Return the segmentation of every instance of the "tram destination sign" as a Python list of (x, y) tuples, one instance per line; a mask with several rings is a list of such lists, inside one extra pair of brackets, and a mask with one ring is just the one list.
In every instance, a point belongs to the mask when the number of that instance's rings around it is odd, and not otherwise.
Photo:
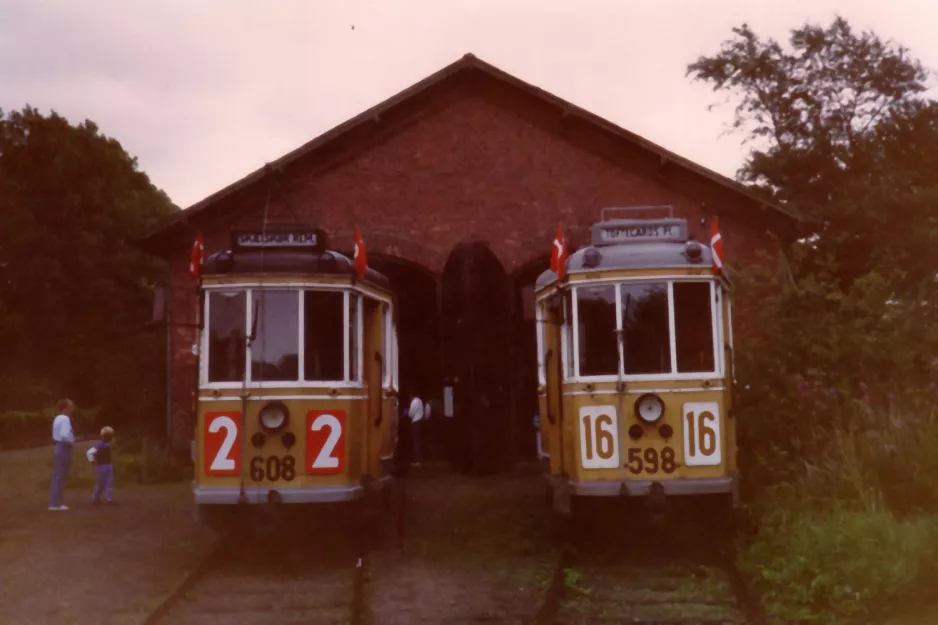
[(667, 219), (663, 220), (619, 220), (606, 222), (594, 225), (592, 236), (594, 245), (610, 245), (637, 242), (682, 242), (686, 240), (686, 222), (682, 219)]
[(321, 249), (324, 244), (324, 238), (320, 230), (299, 230), (237, 231), (233, 232), (234, 246), (241, 249), (295, 248)]

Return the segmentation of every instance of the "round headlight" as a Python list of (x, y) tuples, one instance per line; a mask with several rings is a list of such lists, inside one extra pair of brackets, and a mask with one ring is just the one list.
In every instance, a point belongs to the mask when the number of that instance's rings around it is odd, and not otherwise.
[(659, 420), (664, 415), (664, 405), (661, 399), (655, 394), (645, 394), (638, 398), (635, 404), (635, 410), (636, 416), (644, 422), (650, 424)]
[(261, 426), (265, 431), (272, 432), (277, 432), (286, 427), (288, 420), (288, 412), (286, 406), (278, 401), (267, 405), (259, 412), (259, 421)]

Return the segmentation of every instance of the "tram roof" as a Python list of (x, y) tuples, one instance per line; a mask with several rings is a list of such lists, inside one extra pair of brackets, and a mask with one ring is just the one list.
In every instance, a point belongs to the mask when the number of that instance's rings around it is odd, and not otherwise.
[[(356, 276), (356, 270), (353, 261), (341, 253), (329, 250), (320, 250), (314, 251), (290, 249), (227, 250), (214, 253), (205, 259), (203, 275), (260, 274), (304, 274), (324, 276)], [(389, 279), (383, 274), (369, 267), (363, 281), (388, 290), (391, 288)]]
[[(636, 210), (632, 208), (605, 209), (603, 213), (604, 219), (592, 226), (592, 243), (571, 254), (567, 261), (567, 274), (592, 272), (643, 269), (659, 269), (699, 267), (709, 267), (712, 263), (712, 252), (710, 247), (702, 243), (688, 239), (686, 220), (672, 217), (664, 219), (605, 219), (606, 210)], [(547, 270), (537, 278), (535, 288), (539, 290), (555, 282), (557, 277), (553, 271)], [(695, 252), (692, 257), (688, 250)]]

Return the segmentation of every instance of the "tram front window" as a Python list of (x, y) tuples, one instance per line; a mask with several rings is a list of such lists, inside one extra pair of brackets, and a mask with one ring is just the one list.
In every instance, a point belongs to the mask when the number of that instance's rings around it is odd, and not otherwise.
[(616, 296), (614, 284), (577, 288), (577, 304), (579, 344), (579, 376), (616, 375), (618, 372), (618, 351), (616, 335)]
[(299, 361), (298, 314), (298, 292), (294, 290), (263, 290), (252, 291), (252, 309), (258, 317), (253, 323), (256, 328), (256, 335), (251, 347), (251, 380), (255, 382), (270, 381), (297, 381), (299, 377), (298, 365)]
[(621, 293), (624, 364), (623, 370), (626, 375), (671, 373), (669, 318), (667, 283), (630, 283), (620, 285)]
[(344, 363), (345, 351), (343, 343), (344, 337), (343, 327), (344, 321), (344, 293), (340, 291), (307, 291), (305, 295), (304, 308), (304, 379), (308, 381), (340, 381), (344, 379)]
[(677, 369), (679, 373), (696, 373), (711, 372), (715, 370), (711, 299), (711, 287), (709, 282), (675, 282), (673, 287), (677, 360)]
[(208, 349), (208, 382), (230, 382), (243, 380), (245, 365), (245, 351), (246, 294), (242, 291), (214, 291), (209, 294), (208, 303), (209, 314), (208, 325), (209, 332)]

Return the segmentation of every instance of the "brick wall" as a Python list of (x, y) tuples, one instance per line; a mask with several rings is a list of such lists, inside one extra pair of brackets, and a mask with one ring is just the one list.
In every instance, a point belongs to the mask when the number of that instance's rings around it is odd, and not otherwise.
[[(573, 246), (585, 243), (602, 207), (670, 204), (699, 240), (708, 241), (711, 211), (719, 211), (726, 258), (733, 262), (753, 262), (759, 249), (776, 250), (775, 241), (765, 233), (773, 218), (756, 210), (741, 213), (739, 195), (710, 183), (705, 183), (644, 150), (611, 137), (591, 124), (563, 115), (505, 87), (482, 81), (469, 90), (442, 93), (390, 129), (377, 119), (371, 141), (340, 145), (333, 152), (301, 158), (284, 170), (288, 206), (276, 194), (267, 206), (269, 223), (305, 221), (326, 229), (333, 249), (351, 251), (354, 223), (360, 226), (370, 254), (381, 254), (406, 259), (440, 276), (451, 248), (464, 239), (485, 240), (510, 275), (548, 254), (558, 221), (562, 221)], [(177, 328), (173, 334), (173, 410), (177, 445), (189, 446), (196, 360), (191, 353), (194, 330)], [(206, 236), (206, 254), (228, 247), (231, 227), (260, 227), (266, 195), (260, 184), (240, 194), (199, 226)], [(187, 249), (173, 259), (173, 315), (177, 323), (182, 317), (195, 321), (196, 301), (191, 297), (192, 283), (186, 275)], [(750, 315), (744, 302), (734, 307), (734, 317)]]

